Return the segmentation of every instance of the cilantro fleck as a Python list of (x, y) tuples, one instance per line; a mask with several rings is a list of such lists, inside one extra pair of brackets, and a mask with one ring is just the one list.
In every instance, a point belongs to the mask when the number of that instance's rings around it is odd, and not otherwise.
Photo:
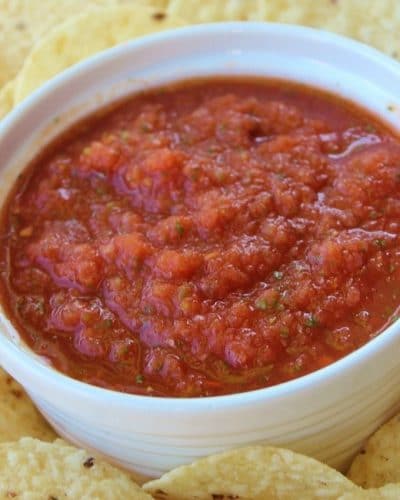
[(302, 369), (303, 365), (303, 361), (300, 359), (296, 359), (296, 361), (294, 363), (294, 370), (296, 371), (300, 371)]
[(180, 221), (177, 221), (175, 225), (175, 228), (180, 237), (184, 235), (185, 230), (183, 226)]
[(371, 210), (369, 214), (369, 218), (372, 220), (374, 220), (378, 218), (381, 214), (377, 211), (375, 210)]
[(32, 304), (33, 308), (38, 314), (43, 315), (45, 310), (44, 301), (45, 300), (41, 297), (39, 297), (32, 300)]
[(104, 329), (108, 329), (112, 327), (113, 323), (112, 319), (106, 319), (102, 321), (102, 326)]
[(136, 379), (135, 379), (137, 384), (142, 384), (144, 382), (144, 378), (142, 374), (138, 374), (136, 375)]
[(282, 326), (280, 330), (280, 336), (284, 338), (287, 338), (289, 335), (289, 328), (286, 326)]
[(151, 131), (151, 126), (149, 124), (145, 123), (141, 123), (140, 126), (140, 131), (144, 133), (147, 133)]
[(255, 306), (257, 309), (262, 310), (267, 310), (268, 306), (268, 304), (266, 300), (264, 299), (260, 299), (256, 301)]
[(274, 271), (273, 274), (274, 278), (277, 280), (282, 280), (283, 276), (283, 272), (278, 271)]
[(383, 239), (378, 239), (374, 240), (374, 243), (377, 247), (382, 249), (386, 248), (386, 241)]
[(367, 124), (365, 127), (365, 130), (370, 133), (376, 133), (376, 128), (375, 126), (371, 124)]
[(127, 130), (122, 130), (120, 133), (120, 137), (123, 142), (126, 142), (129, 138), (130, 134), (129, 133)]
[(192, 286), (191, 288), (190, 284), (182, 284), (178, 289), (178, 297), (179, 301), (181, 301), (186, 298), (190, 296), (192, 291)]
[(224, 123), (220, 123), (218, 126), (218, 131), (223, 132), (221, 133), (225, 132), (225, 131), (227, 127), (228, 126)]
[(103, 186), (97, 186), (95, 189), (96, 194), (101, 195), (99, 196), (106, 194), (107, 191), (105, 187)]
[(305, 321), (305, 325), (311, 328), (317, 327), (319, 324), (318, 320), (317, 319), (313, 314), (309, 314), (306, 318)]

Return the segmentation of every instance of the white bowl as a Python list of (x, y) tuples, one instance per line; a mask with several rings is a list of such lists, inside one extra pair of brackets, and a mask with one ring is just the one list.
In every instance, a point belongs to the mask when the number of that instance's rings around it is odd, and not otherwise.
[[(56, 371), (24, 346), (4, 312), (0, 316), (0, 362), (6, 369), (23, 384), (43, 413), (60, 433), (80, 445), (98, 450), (124, 466), (155, 477), (175, 466), (224, 449), (262, 442), (289, 447), (343, 468), (367, 436), (400, 406), (400, 373), (398, 357), (400, 350), (400, 326), (398, 322), (365, 346), (332, 365), (306, 376), (274, 387), (233, 395), (193, 399), (156, 398), (117, 393), (78, 382)], [(100, 54), (61, 74), (32, 95), (0, 124), (1, 186), (4, 195), (22, 168), (52, 138), (74, 121), (96, 108), (128, 93), (169, 81), (203, 75), (242, 74), (285, 78), (311, 84), (350, 98), (400, 129), (400, 114), (396, 106), (400, 103), (400, 65), (377, 51), (347, 39), (311, 29), (281, 25), (254, 23), (226, 23), (192, 27), (158, 34), (125, 44)]]

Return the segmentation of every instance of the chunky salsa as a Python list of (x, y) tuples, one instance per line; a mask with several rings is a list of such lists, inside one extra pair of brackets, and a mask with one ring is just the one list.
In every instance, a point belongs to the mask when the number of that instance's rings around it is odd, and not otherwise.
[(289, 82), (232, 78), (193, 81), (140, 94), (79, 124), (39, 156), (20, 178), (4, 209), (0, 235), (3, 242), (0, 259), (2, 303), (23, 338), (35, 352), (48, 358), (56, 368), (80, 380), (115, 390), (157, 396), (210, 396), (251, 390), (277, 384), (322, 368), (365, 344), (395, 319), (400, 297), (400, 139), (368, 113), (335, 96)]

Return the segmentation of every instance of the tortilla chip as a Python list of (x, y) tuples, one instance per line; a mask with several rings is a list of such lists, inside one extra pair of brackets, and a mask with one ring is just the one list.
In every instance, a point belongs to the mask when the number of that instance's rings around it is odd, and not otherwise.
[(14, 97), (15, 103), (19, 102), (48, 79), (74, 64), (100, 51), (111, 47), (133, 38), (175, 27), (183, 26), (184, 22), (174, 16), (167, 15), (158, 9), (134, 4), (130, 6), (121, 6), (106, 8), (92, 8), (60, 25), (54, 29), (36, 45), (26, 60), (17, 79)]
[(230, 20), (245, 21), (252, 20), (259, 21), (263, 20), (267, 17), (270, 10), (270, 4), (277, 3), (273, 1), (257, 0), (220, 0), (216, 1), (212, 0), (201, 1), (193, 0), (170, 0), (168, 4), (167, 11), (172, 14), (181, 16), (193, 23), (201, 23), (225, 21)]
[(84, 451), (68, 445), (63, 440), (57, 440), (52, 443), (45, 443), (35, 439), (24, 438), (17, 442), (0, 444), (0, 497), (5, 498), (54, 500), (69, 499), (89, 500), (102, 499), (146, 500), (151, 498), (136, 485), (127, 474)]
[[(132, 3), (132, 0), (87, 0), (83, 2), (79, 0), (0, 0), (0, 87), (16, 76), (30, 50), (36, 42), (52, 28), (58, 24), (66, 21), (69, 17), (81, 13), (84, 7), (97, 6), (111, 6), (117, 4)], [(166, 0), (133, 0), (135, 1), (162, 7), (166, 4)]]
[(398, 483), (396, 484), (389, 484), (377, 489), (362, 490), (355, 492), (343, 494), (338, 500), (398, 500), (400, 497), (400, 484)]
[(25, 436), (29, 436), (48, 441), (54, 440), (57, 436), (37, 410), (21, 386), (0, 368), (0, 443), (19, 439)]
[(274, 500), (305, 499), (309, 500), (318, 499), (336, 499), (342, 494), (359, 490), (356, 486), (337, 471), (311, 458), (293, 452), (289, 450), (259, 446), (254, 446), (226, 452), (196, 461), (191, 465), (180, 467), (164, 475), (159, 479), (147, 483), (143, 486), (144, 490), (152, 494), (156, 498), (177, 500), (202, 499), (231, 499)]
[(400, 482), (400, 415), (397, 415), (379, 429), (367, 442), (365, 447), (354, 460), (348, 473), (348, 477), (357, 484), (366, 488), (377, 488), (388, 483)]
[(13, 107), (13, 98), (15, 83), (16, 81), (12, 80), (9, 82), (0, 89), (0, 119), (4, 117), (8, 112), (10, 112)]
[(230, 20), (257, 20), (298, 24), (325, 29), (351, 37), (373, 46), (396, 58), (400, 58), (400, 2), (396, 0), (293, 0), (244, 0), (170, 0), (167, 10), (170, 14), (179, 15), (193, 23), (197, 23)]

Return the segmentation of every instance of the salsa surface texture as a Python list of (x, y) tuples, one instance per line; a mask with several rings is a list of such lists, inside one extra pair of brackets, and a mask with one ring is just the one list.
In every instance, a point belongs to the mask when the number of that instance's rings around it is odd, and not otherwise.
[(395, 319), (400, 299), (400, 140), (368, 113), (337, 97), (288, 82), (230, 78), (193, 81), (140, 94), (77, 125), (41, 154), (21, 176), (3, 211), (0, 233), (3, 242), (0, 259), (2, 303), (22, 337), (35, 352), (48, 358), (57, 369), (83, 381), (115, 390), (157, 396), (198, 397), (241, 392), (277, 384), (319, 369), (362, 346)]

